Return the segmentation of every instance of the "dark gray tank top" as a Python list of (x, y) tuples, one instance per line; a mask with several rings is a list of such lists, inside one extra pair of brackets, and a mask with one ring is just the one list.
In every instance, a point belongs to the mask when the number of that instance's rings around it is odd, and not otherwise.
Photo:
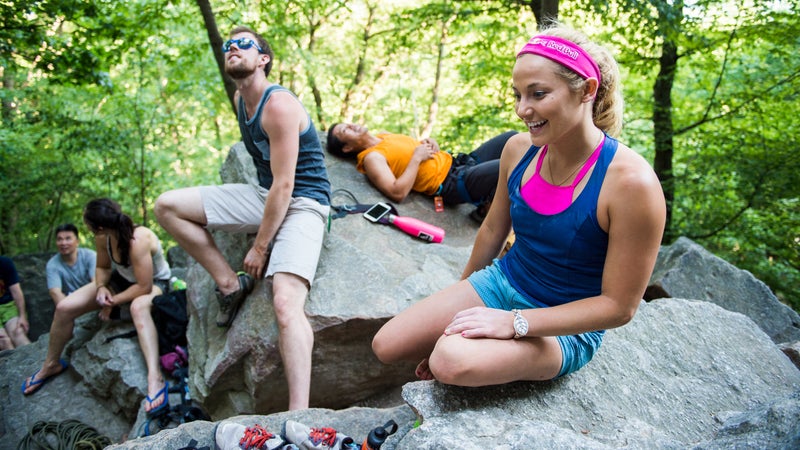
[[(293, 197), (304, 197), (313, 199), (323, 205), (330, 205), (331, 189), (324, 160), (324, 156), (316, 129), (310, 117), (308, 117), (308, 127), (299, 134), (299, 151), (295, 174)], [(238, 120), (243, 141), (256, 166), (259, 184), (266, 189), (270, 189), (273, 181), (273, 176), (270, 164), (270, 147), (269, 136), (262, 130), (260, 118), (265, 104), (273, 93), (279, 90), (295, 94), (279, 85), (272, 85), (264, 91), (255, 113), (248, 121), (243, 97), (239, 97), (238, 112)]]

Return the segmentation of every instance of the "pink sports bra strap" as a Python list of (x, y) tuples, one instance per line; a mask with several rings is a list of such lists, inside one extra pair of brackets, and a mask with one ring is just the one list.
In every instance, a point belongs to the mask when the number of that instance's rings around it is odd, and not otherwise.
[(588, 171), (594, 164), (597, 160), (599, 156), (601, 149), (605, 140), (605, 136), (604, 135), (599, 144), (590, 156), (588, 160), (586, 161), (571, 185), (573, 189), (578, 185), (585, 176)]
[(547, 146), (542, 147), (540, 156), (537, 161), (536, 168), (533, 175), (520, 189), (520, 196), (530, 208), (540, 214), (547, 215), (553, 215), (565, 211), (572, 203), (575, 189), (598, 159), (605, 140), (605, 135), (600, 143), (584, 164), (573, 181), (569, 186), (555, 186), (546, 181), (541, 175), (541, 167), (548, 150)]

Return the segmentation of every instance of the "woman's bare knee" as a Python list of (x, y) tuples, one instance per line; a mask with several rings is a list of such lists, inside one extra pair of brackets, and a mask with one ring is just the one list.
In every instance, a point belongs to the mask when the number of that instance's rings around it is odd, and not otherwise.
[(372, 341), (372, 350), (375, 355), (382, 363), (387, 364), (397, 362), (396, 353), (392, 351), (396, 348), (391, 343), (397, 341), (388, 337), (382, 328), (377, 332)]
[[(435, 379), (445, 384), (458, 385), (464, 385), (464, 380), (469, 373), (468, 358), (454, 346), (441, 342), (453, 339), (443, 339), (431, 354), (428, 361), (429, 369)], [(457, 337), (452, 338), (459, 339)]]
[(138, 321), (140, 319), (145, 315), (150, 315), (151, 311), (151, 303), (149, 298), (142, 297), (138, 297), (132, 302), (130, 306), (130, 310), (132, 318)]

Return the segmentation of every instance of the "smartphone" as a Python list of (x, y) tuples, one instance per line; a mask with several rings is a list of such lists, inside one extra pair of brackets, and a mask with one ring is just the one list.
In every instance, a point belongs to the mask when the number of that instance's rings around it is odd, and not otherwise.
[(379, 202), (374, 205), (367, 210), (363, 215), (366, 219), (372, 222), (377, 222), (387, 214), (391, 211), (391, 207), (387, 203)]

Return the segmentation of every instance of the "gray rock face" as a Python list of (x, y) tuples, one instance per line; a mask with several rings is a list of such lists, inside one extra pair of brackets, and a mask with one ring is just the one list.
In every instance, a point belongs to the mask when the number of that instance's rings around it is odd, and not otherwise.
[(792, 342), (800, 340), (800, 315), (787, 306), (781, 303), (766, 285), (747, 271), (739, 269), (709, 252), (689, 239), (682, 237), (670, 246), (661, 248), (655, 268), (645, 298), (650, 299), (665, 297), (690, 298), (712, 302), (728, 310), (742, 313), (754, 320), (776, 343)]
[[(318, 409), (261, 416), (240, 416), (225, 420), (249, 425), (258, 423), (277, 431), (288, 418), (312, 426), (330, 426), (360, 442), (371, 428), (391, 418), (401, 426), (382, 449), (575, 449), (688, 449), (756, 448), (763, 449), (797, 448), (800, 438), (800, 373), (754, 322), (740, 314), (729, 312), (707, 302), (679, 299), (664, 299), (642, 305), (632, 323), (609, 332), (596, 358), (578, 372), (552, 382), (521, 382), (484, 388), (460, 388), (429, 381), (406, 383), (402, 393), (409, 406), (382, 409), (356, 408), (334, 411)], [(200, 445), (214, 445), (214, 423), (204, 422), (165, 431), (152, 437), (131, 441), (112, 448), (174, 448), (193, 439)]]
[(47, 262), (54, 253), (42, 253), (22, 255), (17, 255), (12, 258), (20, 279), (20, 283), (26, 302), (26, 307), (30, 327), (28, 334), (29, 340), (34, 341), (44, 334), (49, 332), (55, 308), (47, 288), (45, 269)]
[[(457, 388), (434, 382), (416, 382), (405, 385), (402, 396), (423, 418), (423, 425), (402, 439), (402, 448), (426, 449), (445, 448), (529, 448), (535, 442), (535, 448), (686, 448), (699, 442), (712, 441), (726, 418), (758, 405), (781, 399), (772, 409), (784, 414), (774, 432), (800, 426), (800, 404), (796, 394), (800, 388), (800, 373), (760, 329), (748, 317), (726, 311), (710, 303), (677, 299), (663, 299), (647, 304), (643, 303), (633, 321), (624, 327), (609, 331), (599, 352), (585, 368), (562, 379), (545, 383), (519, 383), (487, 388)], [(458, 443), (470, 428), (482, 431), (471, 434), (472, 442), (462, 445)]]
[[(333, 220), (323, 246), (321, 259), (305, 310), (315, 332), (312, 380), (311, 404), (316, 407), (341, 408), (411, 380), (413, 376), (413, 365), (387, 366), (380, 364), (371, 351), (371, 339), (380, 326), (398, 311), (457, 280), (468, 256), (477, 226), (468, 218), (469, 204), (445, 213), (436, 213), (429, 198), (414, 195), (397, 208), (400, 214), (412, 216), (444, 228), (447, 233), (443, 244), (431, 244), (412, 237), (388, 225), (374, 224), (355, 214)], [(215, 326), (214, 319), (217, 310), (213, 282), (203, 268), (195, 264), (190, 267), (187, 277), (192, 308), (189, 334), (192, 395), (205, 406), (213, 419), (246, 413), (263, 414), (287, 409), (288, 394), (278, 350), (278, 332), (268, 283), (259, 281), (240, 311), (232, 327), (226, 331)], [(351, 162), (328, 158), (328, 170), (334, 189), (345, 189), (357, 195), (359, 203), (369, 204), (384, 200), (356, 170)], [(221, 172), (224, 182), (255, 182), (255, 172), (244, 170), (246, 153), (242, 144), (237, 144), (232, 150)], [(216, 242), (234, 268), (239, 268), (253, 237), (215, 232)], [(333, 198), (334, 205), (353, 204), (354, 199), (339, 191)]]
[[(372, 224), (355, 214), (332, 221), (306, 310), (315, 331), (311, 410), (263, 415), (284, 409), (287, 395), (277, 344), (277, 331), (268, 286), (259, 281), (229, 331), (215, 327), (214, 285), (207, 273), (178, 248), (168, 251), (170, 261), (189, 284), (191, 393), (212, 416), (213, 422), (196, 421), (144, 438), (127, 440), (110, 448), (183, 448), (195, 439), (197, 447), (214, 447), (214, 428), (221, 421), (264, 425), (277, 432), (288, 418), (312, 426), (331, 426), (361, 442), (371, 428), (393, 419), (401, 426), (382, 449), (437, 449), (622, 448), (645, 449), (800, 448), (800, 373), (786, 354), (799, 359), (796, 314), (779, 303), (763, 284), (684, 238), (660, 252), (650, 292), (661, 299), (643, 304), (631, 324), (609, 331), (595, 359), (577, 373), (552, 382), (511, 384), (484, 388), (461, 388), (413, 380), (413, 365), (383, 366), (373, 356), (369, 345), (376, 330), (394, 314), (457, 279), (468, 256), (477, 227), (467, 216), (472, 207), (466, 204), (437, 215), (429, 198), (413, 195), (399, 206), (399, 212), (447, 229), (444, 244), (427, 244), (388, 226)], [(119, 443), (140, 434), (145, 419), (140, 405), (146, 389), (144, 362), (135, 337), (106, 340), (133, 328), (130, 324), (102, 324), (91, 314), (80, 318), (65, 355), (72, 366), (32, 396), (23, 397), (19, 385), (42, 363), (49, 334), (27, 347), (0, 353), (0, 448), (14, 448), (35, 422), (78, 419)], [(327, 164), (334, 189), (348, 189), (364, 204), (384, 200), (354, 168), (351, 162), (328, 158)], [(235, 269), (239, 267), (253, 237), (216, 233), (218, 244)], [(254, 179), (240, 144), (234, 148), (221, 172), (226, 183)], [(403, 400), (371, 401), (402, 386)], [(345, 194), (338, 193), (333, 204), (353, 203)], [(25, 282), (36, 283), (36, 270), (30, 268)], [(41, 263), (40, 283), (44, 284), (44, 258)], [(42, 301), (51, 302), (44, 289)]]

